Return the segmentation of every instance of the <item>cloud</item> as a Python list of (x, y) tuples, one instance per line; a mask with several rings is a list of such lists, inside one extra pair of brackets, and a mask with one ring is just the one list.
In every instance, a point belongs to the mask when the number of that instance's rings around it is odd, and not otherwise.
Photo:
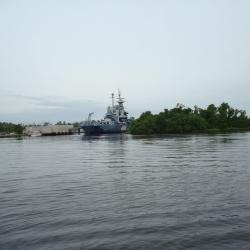
[(51, 122), (64, 121), (77, 121), (84, 120), (87, 116), (89, 112), (94, 112), (97, 118), (101, 118), (104, 114), (106, 105), (100, 102), (95, 102), (90, 100), (86, 100), (70, 99), (65, 97), (59, 96), (32, 97), (28, 96), (18, 95), (14, 94), (15, 95), (10, 95), (0, 96), (0, 119), (3, 121), (30, 123), (34, 122), (39, 123), (47, 121)]

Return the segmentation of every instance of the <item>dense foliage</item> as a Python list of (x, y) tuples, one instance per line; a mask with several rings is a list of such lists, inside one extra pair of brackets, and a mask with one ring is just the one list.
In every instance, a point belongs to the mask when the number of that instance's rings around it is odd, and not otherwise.
[(23, 133), (24, 127), (20, 124), (16, 124), (4, 122), (0, 122), (0, 133), (6, 134), (13, 133), (17, 134), (21, 134)]
[(207, 108), (203, 109), (196, 106), (192, 109), (188, 108), (181, 104), (177, 104), (176, 108), (170, 109), (166, 109), (158, 114), (154, 115), (149, 111), (142, 113), (140, 117), (132, 122), (129, 129), (131, 134), (148, 134), (171, 133), (182, 133), (203, 131), (217, 129), (250, 128), (250, 120), (245, 111), (236, 109), (230, 107), (228, 103), (222, 103), (218, 108), (214, 104), (210, 104)]

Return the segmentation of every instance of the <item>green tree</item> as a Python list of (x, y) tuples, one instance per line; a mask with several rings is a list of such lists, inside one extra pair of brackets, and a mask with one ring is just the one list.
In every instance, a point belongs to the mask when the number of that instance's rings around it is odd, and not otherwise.
[(165, 133), (182, 133), (198, 131), (203, 131), (207, 129), (215, 129), (238, 128), (246, 128), (250, 127), (250, 120), (245, 111), (232, 108), (229, 104), (224, 102), (218, 108), (214, 104), (210, 104), (205, 110), (196, 106), (193, 109), (186, 107), (182, 104), (178, 104), (172, 109), (164, 109), (164, 112), (154, 115), (149, 111), (142, 113), (139, 118), (134, 120), (130, 125), (129, 131), (133, 134), (142, 134)]

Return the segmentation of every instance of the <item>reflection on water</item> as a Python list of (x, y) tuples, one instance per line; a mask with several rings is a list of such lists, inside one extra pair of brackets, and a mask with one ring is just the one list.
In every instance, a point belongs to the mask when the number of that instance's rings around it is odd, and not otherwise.
[(249, 235), (250, 231), (250, 202), (249, 198), (250, 184), (250, 133), (238, 133), (234, 134), (146, 136), (131, 136), (126, 134), (93, 136), (70, 136), (27, 138), (22, 140), (8, 139), (0, 139), (0, 249), (132, 249), (250, 249)]

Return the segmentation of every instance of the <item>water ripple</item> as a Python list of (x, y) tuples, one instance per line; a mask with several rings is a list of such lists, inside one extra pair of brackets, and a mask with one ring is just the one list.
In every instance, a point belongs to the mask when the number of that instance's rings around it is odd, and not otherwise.
[(31, 138), (22, 140), (0, 139), (0, 250), (14, 249), (28, 250), (59, 249), (151, 249), (250, 249), (250, 201), (249, 197), (250, 187), (250, 133), (236, 134), (198, 135), (140, 136), (121, 135), (93, 137), (71, 136)]

